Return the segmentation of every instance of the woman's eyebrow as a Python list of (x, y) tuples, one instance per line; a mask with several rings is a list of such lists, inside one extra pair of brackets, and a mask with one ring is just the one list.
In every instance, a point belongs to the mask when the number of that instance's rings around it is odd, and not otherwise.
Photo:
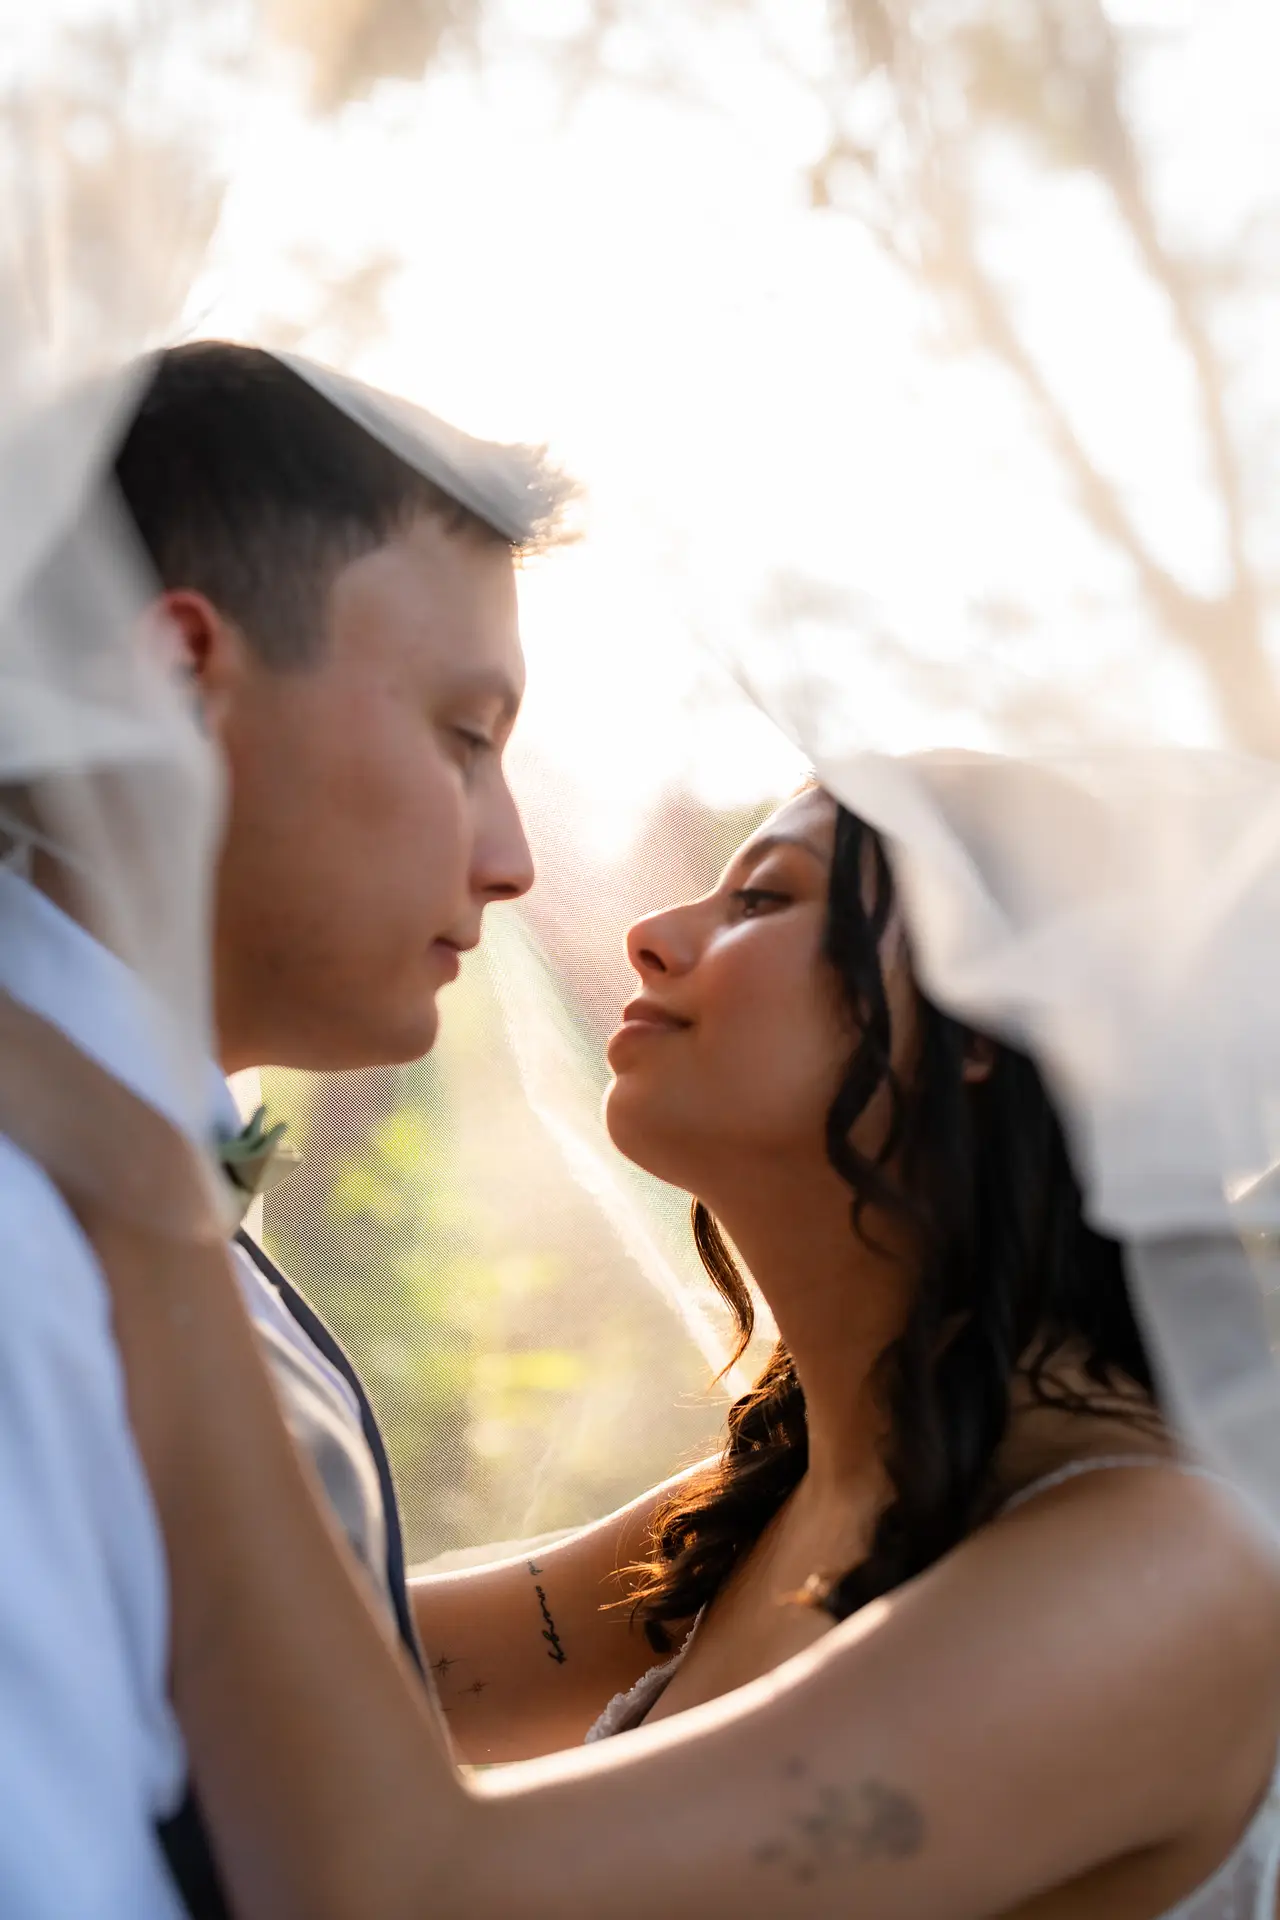
[(782, 833), (770, 833), (748, 843), (740, 849), (736, 858), (738, 862), (751, 862), (780, 847), (798, 848), (807, 852), (823, 866), (827, 866), (828, 856), (823, 849), (803, 836), (795, 836)]

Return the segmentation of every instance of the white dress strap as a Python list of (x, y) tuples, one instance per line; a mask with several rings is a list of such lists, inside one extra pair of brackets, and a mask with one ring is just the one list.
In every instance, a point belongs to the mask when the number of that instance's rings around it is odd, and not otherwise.
[(1272, 1824), (1269, 1847), (1265, 1859), (1259, 1886), (1254, 1920), (1274, 1920), (1277, 1907), (1277, 1895), (1280, 1888), (1280, 1772), (1273, 1783), (1270, 1805)]
[(1215, 1480), (1220, 1478), (1208, 1469), (1167, 1456), (1144, 1453), (1104, 1455), (1072, 1461), (1038, 1478), (1011, 1496), (999, 1509), (996, 1517), (1002, 1517), (1039, 1495), (1080, 1476), (1093, 1472), (1133, 1467), (1146, 1468), (1166, 1467), (1187, 1475)]
[(1280, 1763), (1268, 1791), (1236, 1846), (1211, 1876), (1161, 1916), (1161, 1920), (1274, 1920), (1280, 1872)]

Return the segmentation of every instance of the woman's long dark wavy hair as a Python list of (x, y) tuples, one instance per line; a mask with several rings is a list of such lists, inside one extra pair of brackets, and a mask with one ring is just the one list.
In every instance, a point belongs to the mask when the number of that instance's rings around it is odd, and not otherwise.
[[(910, 1222), (920, 1254), (919, 1277), (904, 1330), (878, 1361), (878, 1386), (888, 1428), (884, 1459), (890, 1490), (865, 1560), (819, 1589), (820, 1603), (839, 1620), (929, 1567), (991, 1514), (999, 1499), (992, 1468), (1009, 1423), (1014, 1376), (1022, 1371), (1035, 1401), (1077, 1412), (1116, 1411), (1116, 1398), (1154, 1417), (1159, 1409), (1151, 1371), (1126, 1290), (1119, 1245), (1088, 1227), (1061, 1128), (1034, 1064), (1016, 1049), (993, 1041), (990, 1074), (973, 1083), (963, 1071), (974, 1050), (974, 1032), (920, 996), (920, 1040), (909, 1087), (890, 1067), (890, 1018), (879, 954), (895, 901), (889, 864), (878, 836), (856, 816), (838, 807), (823, 950), (858, 1026), (858, 1042), (826, 1121), (826, 1154), (851, 1191), (851, 1230), (859, 1235), (869, 1206)], [(667, 1624), (686, 1622), (711, 1600), (801, 1479), (808, 1463), (804, 1397), (789, 1354), (780, 1342), (751, 1391), (732, 1406), (723, 1456), (659, 1515), (636, 1610), (654, 1647), (667, 1649)], [(752, 1300), (717, 1224), (701, 1202), (694, 1202), (694, 1238), (706, 1271), (736, 1318), (739, 1356), (753, 1332)], [(851, 1131), (881, 1087), (887, 1089), (890, 1121), (873, 1158), (852, 1146)], [(1054, 1377), (1052, 1362), (1065, 1349), (1088, 1384), (1082, 1392)]]

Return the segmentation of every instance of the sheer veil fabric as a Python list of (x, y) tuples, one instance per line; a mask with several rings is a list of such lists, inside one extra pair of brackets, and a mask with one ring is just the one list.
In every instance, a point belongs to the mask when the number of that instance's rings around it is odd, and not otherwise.
[[(718, 811), (666, 792), (620, 829), (644, 725), (621, 703), (591, 725), (615, 744), (576, 759), (549, 710), (563, 682), (553, 629), (532, 620), (530, 708), (512, 758), (541, 876), (527, 904), (495, 914), (479, 966), (447, 1002), (441, 1055), (420, 1068), (331, 1080), (268, 1075), (265, 1092), (291, 1112), (306, 1161), (265, 1222), (299, 1280), (386, 1362), (381, 1387), (418, 1556), (536, 1534), (588, 1518), (707, 1444), (743, 1371), (705, 1394), (723, 1353), (724, 1323), (690, 1260), (683, 1203), (618, 1162), (601, 1131), (599, 1041), (628, 988), (621, 933), (638, 912), (701, 887), (768, 797), (751, 766), (768, 756), (776, 795), (806, 768), (887, 836), (923, 985), (942, 1005), (1033, 1052), (1062, 1104), (1094, 1222), (1126, 1239), (1134, 1290), (1191, 1448), (1230, 1476), (1280, 1539), (1280, 1392), (1267, 1333), (1280, 1209), (1280, 765), (1233, 745), (1215, 715), (1249, 706), (1258, 663), (1219, 649), (1212, 702), (1186, 699), (1188, 668), (1143, 615), (1104, 623), (1125, 683), (1084, 698), (1056, 579), (1044, 578), (1014, 667), (1007, 632), (962, 613), (1028, 568), (1017, 540), (970, 527), (955, 445), (998, 470), (1008, 423), (1002, 402), (985, 416), (916, 342), (889, 367), (849, 366), (855, 389), (881, 380), (875, 443), (841, 448), (839, 500), (815, 486), (812, 511), (865, 584), (856, 598), (771, 578), (767, 551), (775, 508), (807, 485), (803, 466), (746, 474), (752, 423), (740, 422), (739, 510), (708, 517), (723, 585), (656, 657), (672, 688), (664, 722), (737, 761), (739, 805)], [(207, 935), (220, 780), (158, 635), (139, 621), (149, 583), (101, 482), (154, 348), (199, 328), (189, 302), (236, 158), (228, 128), (285, 82), (257, 58), (264, 22), (248, 5), (211, 24), (194, 4), (85, 9), (58, 1), (33, 25), (6, 24), (0, 392), (0, 820), (6, 860), (52, 850), (81, 918), (136, 969), (154, 995), (157, 1044), (170, 1051), (193, 1133), (209, 1039)], [(287, 363), (397, 455), (515, 538), (536, 545), (562, 494), (532, 454), (520, 484), (486, 443), (303, 353)], [(76, 131), (86, 62), (115, 58), (144, 49), (97, 137)], [(1041, 553), (1052, 552), (1063, 503), (1048, 489), (1023, 504)], [(173, 143), (168, 170), (130, 164), (144, 125)], [(906, 719), (889, 665), (906, 663), (922, 691)], [(186, 114), (194, 61), (210, 75), (199, 116)], [(890, 574), (907, 523), (920, 570)], [(595, 669), (573, 665), (585, 714)]]
[[(127, 125), (148, 112), (172, 126), (172, 102), (164, 100), (166, 48), (158, 41), (121, 85), (119, 134), (94, 170), (77, 163), (69, 137), (80, 103), (76, 53), (87, 53), (70, 12), (53, 9), (37, 22), (6, 15), (0, 30), (5, 77), (0, 122), (0, 620), (0, 855), (20, 871), (47, 859), (60, 903), (140, 976), (150, 996), (155, 1042), (172, 1095), (171, 1116), (199, 1133), (207, 1095), (209, 882), (220, 807), (220, 776), (167, 659), (163, 634), (145, 631), (141, 617), (152, 590), (131, 533), (102, 479), (147, 371), (141, 352), (156, 332), (175, 323), (201, 248), (198, 213), (174, 178), (131, 179)], [(143, 235), (168, 242), (166, 275), (142, 274)], [(83, 224), (93, 206), (102, 218), (97, 243), (90, 245)]]

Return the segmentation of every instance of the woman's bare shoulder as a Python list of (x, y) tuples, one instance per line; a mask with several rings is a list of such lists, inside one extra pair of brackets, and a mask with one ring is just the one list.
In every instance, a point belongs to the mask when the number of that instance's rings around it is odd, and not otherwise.
[(1171, 1459), (1154, 1457), (1144, 1464), (1084, 1463), (1033, 1486), (957, 1550), (939, 1581), (938, 1604), (954, 1605), (961, 1591), (1005, 1620), (1004, 1645), (1011, 1647), (1024, 1637), (1049, 1655), (1043, 1624), (1052, 1616), (1061, 1652), (1084, 1674), (1113, 1677), (1117, 1703), (1130, 1691), (1121, 1678), (1127, 1671), (1139, 1687), (1131, 1703), (1176, 1743), (1236, 1755), (1246, 1773), (1272, 1761), (1280, 1736), (1280, 1552), (1224, 1480)]
[(1262, 1607), (1265, 1616), (1280, 1604), (1280, 1543), (1270, 1544), (1260, 1521), (1223, 1477), (1155, 1449), (1122, 1455), (1104, 1452), (1069, 1459), (1014, 1492), (985, 1529), (966, 1546), (981, 1544), (992, 1530), (1017, 1527), (1050, 1545), (1061, 1534), (1063, 1544), (1088, 1545), (1105, 1560), (1117, 1552), (1129, 1559), (1136, 1549), (1208, 1603), (1216, 1591)]

